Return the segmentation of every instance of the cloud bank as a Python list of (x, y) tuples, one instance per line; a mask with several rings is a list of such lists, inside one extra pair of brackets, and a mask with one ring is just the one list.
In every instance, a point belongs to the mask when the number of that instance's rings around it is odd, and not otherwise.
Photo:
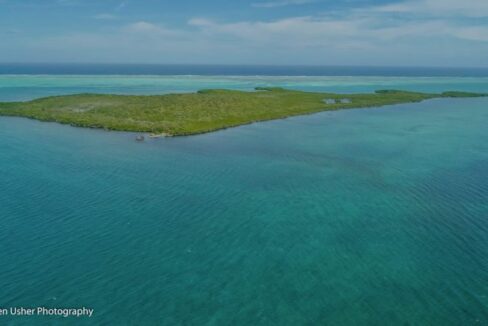
[[(476, 0), (465, 0), (461, 3), (451, 0), (408, 0), (393, 4), (309, 15), (270, 20), (247, 20), (228, 22), (202, 17), (191, 17), (184, 25), (175, 27), (159, 22), (143, 20), (106, 27), (94, 33), (81, 32), (56, 35), (28, 40), (20, 40), (18, 46), (26, 51), (35, 51), (55, 60), (74, 61), (197, 63), (302, 64), (341, 65), (409, 65), (488, 66), (488, 25), (484, 19), (488, 14), (488, 3)], [(270, 7), (280, 5), (305, 3), (299, 0), (260, 3)], [(108, 20), (113, 16), (101, 16), (97, 18)]]

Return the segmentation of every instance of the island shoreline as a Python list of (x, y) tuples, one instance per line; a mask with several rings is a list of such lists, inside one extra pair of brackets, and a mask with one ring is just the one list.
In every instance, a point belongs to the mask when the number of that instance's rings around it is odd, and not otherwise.
[(414, 103), (437, 98), (464, 98), (488, 96), (484, 93), (448, 92), (437, 94), (388, 90), (379, 90), (374, 93), (360, 94), (315, 93), (275, 88), (256, 88), (256, 92), (249, 92), (226, 90), (202, 90), (195, 93), (138, 96), (134, 95), (84, 94), (47, 97), (25, 102), (0, 102), (0, 116), (22, 117), (45, 122), (54, 122), (75, 127), (146, 134), (149, 138), (154, 138), (198, 135), (255, 123), (283, 119), (322, 112), (350, 109), (376, 108), (399, 104)]

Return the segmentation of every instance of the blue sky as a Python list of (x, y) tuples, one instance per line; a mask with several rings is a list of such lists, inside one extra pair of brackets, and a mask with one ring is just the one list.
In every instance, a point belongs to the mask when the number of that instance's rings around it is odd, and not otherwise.
[(0, 0), (0, 62), (85, 62), (152, 63), (267, 64), (349, 65), (451, 66), (488, 67), (488, 0), (257, 0), (181, 0), (175, 1), (133, 0)]

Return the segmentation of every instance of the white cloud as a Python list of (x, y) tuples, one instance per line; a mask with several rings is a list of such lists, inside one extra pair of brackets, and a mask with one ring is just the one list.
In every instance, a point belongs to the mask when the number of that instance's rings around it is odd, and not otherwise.
[(423, 16), (453, 16), (484, 17), (488, 17), (488, 1), (484, 0), (411, 0), (382, 6), (373, 9), (381, 12), (390, 13), (408, 13)]
[(193, 18), (188, 21), (188, 24), (192, 26), (203, 27), (215, 25), (213, 21), (203, 18)]
[(143, 21), (141, 21), (129, 25), (127, 28), (130, 30), (138, 32), (159, 32), (157, 33), (163, 32), (163, 28), (157, 25)]
[(170, 37), (175, 38), (185, 38), (192, 35), (182, 30), (172, 29), (167, 28), (163, 25), (159, 24), (155, 24), (143, 21), (138, 21), (140, 22), (133, 23), (126, 26), (122, 29), (125, 34), (137, 34), (138, 37), (149, 38), (166, 38)]
[(309, 45), (322, 46), (330, 48), (339, 46), (343, 42), (356, 42), (361, 45), (367, 42), (371, 46), (390, 41), (398, 41), (409, 38), (419, 41), (441, 37), (454, 38), (477, 41), (486, 41), (488, 37), (488, 26), (463, 26), (443, 19), (412, 21), (404, 21), (384, 24), (384, 19), (374, 16), (353, 15), (346, 17), (339, 18), (321, 17), (298, 17), (266, 22), (261, 21), (253, 22), (219, 23), (204, 19), (190, 19), (189, 24), (196, 27), (206, 34), (215, 36), (222, 35), (232, 36), (236, 39), (257, 43), (263, 42), (293, 47), (301, 45)]
[(262, 21), (254, 22), (219, 23), (208, 20), (200, 19), (189, 20), (189, 24), (195, 26), (207, 35), (218, 36), (232, 36), (233, 38), (253, 43), (270, 42), (274, 44), (293, 47), (301, 45), (324, 44), (331, 40), (335, 40), (342, 38), (353, 37), (357, 35), (361, 25), (365, 23), (362, 19), (354, 20), (342, 20), (318, 19), (311, 17), (296, 17), (267, 22)]
[(465, 27), (453, 30), (452, 33), (458, 37), (464, 39), (468, 40), (484, 42), (488, 42), (488, 27), (484, 26), (485, 27)]
[(316, 0), (282, 0), (278, 1), (272, 1), (253, 3), (252, 6), (258, 8), (271, 8), (287, 6), (292, 5), (301, 5), (316, 2)]

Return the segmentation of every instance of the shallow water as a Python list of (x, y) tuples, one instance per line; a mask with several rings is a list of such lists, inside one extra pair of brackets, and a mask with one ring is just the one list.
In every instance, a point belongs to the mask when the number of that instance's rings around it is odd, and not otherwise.
[(86, 93), (138, 94), (142, 95), (189, 92), (210, 88), (223, 88), (249, 91), (257, 87), (280, 87), (308, 91), (350, 93), (371, 92), (381, 89), (396, 89), (412, 91), (437, 92), (453, 90), (457, 91), (488, 92), (488, 77), (412, 77), (370, 76), (270, 76), (187, 76), (180, 75), (168, 76), (84, 75), (0, 75), (0, 101), (22, 101), (47, 96)]
[[(94, 307), (95, 319), (82, 321), (100, 324), (223, 325), (461, 325), (488, 324), (488, 99), (442, 99), (375, 109), (336, 111), (255, 124), (198, 136), (135, 142), (132, 134), (80, 129), (16, 118), (0, 118), (0, 262), (1, 306)], [(35, 322), (76, 323), (74, 319), (0, 319), (15, 324)]]

